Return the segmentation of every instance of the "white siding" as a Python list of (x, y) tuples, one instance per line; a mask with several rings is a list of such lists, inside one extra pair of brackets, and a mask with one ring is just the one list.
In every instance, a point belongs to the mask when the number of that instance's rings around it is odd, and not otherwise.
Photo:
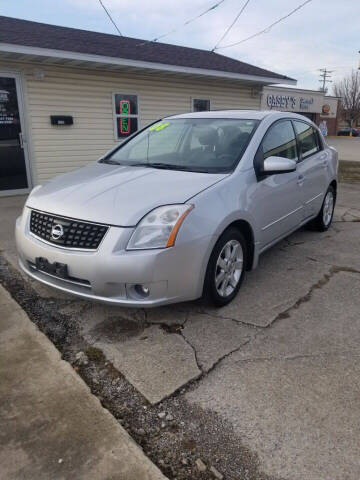
[[(251, 86), (222, 80), (181, 78), (174, 76), (159, 75), (149, 76), (116, 72), (90, 70), (30, 64), (5, 64), (0, 62), (0, 70), (5, 67), (22, 72), (25, 90), (25, 102), (27, 122), (31, 139), (30, 157), (35, 185), (55, 175), (84, 165), (98, 158), (118, 143), (114, 136), (114, 131), (112, 97), (113, 93), (138, 94), (140, 127), (165, 115), (190, 111), (192, 98), (211, 98), (211, 109), (256, 109), (260, 108), (260, 96), (253, 98), (251, 94)], [(50, 115), (73, 115), (75, 124), (71, 126), (51, 126)], [(37, 79), (33, 73), (37, 69), (44, 72), (44, 79)]]

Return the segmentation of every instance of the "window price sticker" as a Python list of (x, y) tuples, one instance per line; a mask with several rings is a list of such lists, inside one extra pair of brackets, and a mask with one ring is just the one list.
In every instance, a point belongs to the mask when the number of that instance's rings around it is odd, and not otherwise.
[(151, 126), (149, 129), (149, 131), (154, 131), (158, 132), (162, 130), (171, 124), (168, 122), (162, 122)]

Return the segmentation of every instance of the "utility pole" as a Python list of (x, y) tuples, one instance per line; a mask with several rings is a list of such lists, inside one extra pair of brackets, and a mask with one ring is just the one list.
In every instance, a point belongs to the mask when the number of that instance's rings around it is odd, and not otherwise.
[(335, 71), (330, 71), (325, 68), (321, 69), (318, 70), (322, 73), (320, 73), (320, 80), (319, 80), (322, 84), (321, 91), (325, 93), (326, 93), (326, 84), (328, 83), (332, 83), (331, 76), (332, 76), (331, 74)]

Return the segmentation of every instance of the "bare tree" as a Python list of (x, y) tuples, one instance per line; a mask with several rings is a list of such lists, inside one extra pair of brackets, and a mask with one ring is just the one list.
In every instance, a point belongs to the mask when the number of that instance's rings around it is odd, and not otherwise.
[(357, 121), (360, 119), (360, 72), (353, 70), (350, 74), (334, 85), (334, 93), (336, 96), (341, 98), (341, 116), (349, 125), (351, 127), (355, 126)]

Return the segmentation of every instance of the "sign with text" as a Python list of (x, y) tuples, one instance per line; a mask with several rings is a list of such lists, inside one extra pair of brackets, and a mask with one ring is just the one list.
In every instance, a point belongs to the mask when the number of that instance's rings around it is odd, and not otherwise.
[(307, 115), (314, 114), (324, 115), (329, 118), (335, 118), (337, 113), (338, 98), (325, 95), (323, 92), (319, 91), (306, 90), (266, 86), (263, 89), (261, 100), (261, 108), (264, 110), (273, 110), (293, 112)]
[(117, 119), (117, 135), (119, 139), (127, 137), (138, 130), (138, 101), (136, 95), (115, 94), (115, 111)]
[(282, 109), (296, 111), (300, 111), (302, 110), (309, 111), (312, 104), (314, 104), (314, 97), (301, 97), (290, 95), (283, 95), (267, 94), (266, 99), (267, 106), (271, 109), (281, 108)]

